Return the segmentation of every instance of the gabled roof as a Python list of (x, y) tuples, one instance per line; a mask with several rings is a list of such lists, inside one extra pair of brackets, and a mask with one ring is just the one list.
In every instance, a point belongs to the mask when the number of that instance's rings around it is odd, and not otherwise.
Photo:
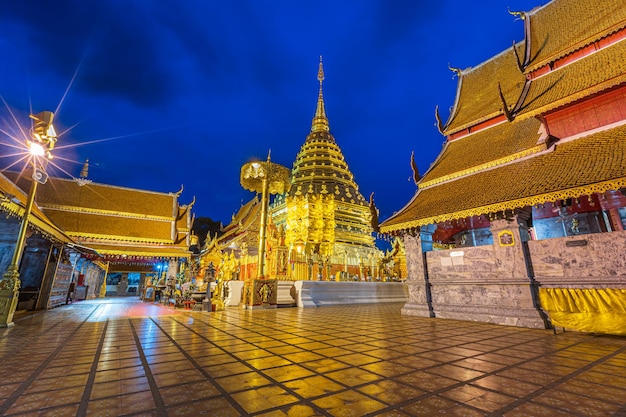
[(450, 220), (539, 204), (560, 199), (572, 198), (626, 187), (626, 124), (622, 126), (556, 145), (556, 147), (491, 169), (487, 169), (420, 190), (403, 210), (383, 223), (381, 232), (390, 232)]
[[(510, 89), (511, 98), (519, 93), (513, 113), (506, 121), (494, 110), (503, 103), (487, 91), (497, 88), (498, 79), (518, 79), (507, 60), (512, 58), (510, 49), (472, 70), (462, 72), (456, 107), (445, 133), (451, 136), (437, 159), (418, 184), (418, 191), (407, 205), (380, 226), (382, 232), (391, 232), (449, 220), (481, 215), (563, 199), (620, 189), (626, 185), (626, 121), (594, 125), (588, 132), (578, 134), (552, 145), (557, 138), (546, 139), (548, 132), (544, 130), (540, 141), (539, 130), (541, 117), (558, 108), (590, 98), (597, 100), (600, 93), (626, 86), (626, 41), (618, 30), (626, 25), (626, 9), (622, 1), (555, 0), (525, 16), (530, 25), (531, 62), (553, 63), (556, 59), (575, 51), (579, 52), (531, 75), (532, 67), (524, 68), (528, 76), (522, 90)], [(610, 34), (601, 44), (580, 52), (580, 46)], [(608, 16), (606, 9), (614, 11), (614, 15)], [(505, 101), (509, 102), (502, 83)], [(490, 118), (489, 123), (477, 124)], [(536, 44), (538, 38), (543, 40), (541, 44)]]
[(69, 179), (55, 178), (50, 178), (49, 184), (39, 190), (37, 194), (37, 201), (41, 206), (50, 207), (60, 206), (70, 208), (80, 208), (84, 211), (91, 211), (122, 216), (132, 216), (139, 215), (145, 218), (166, 219), (172, 219), (177, 212), (177, 201), (178, 195), (174, 193), (163, 193), (96, 183), (92, 182), (80, 186), (80, 182)]
[(131, 242), (158, 243), (173, 243), (174, 239), (173, 232), (173, 219), (168, 220), (150, 220), (138, 218), (88, 213), (89, 212), (59, 210), (44, 206), (43, 208), (54, 223), (58, 225), (70, 236), (75, 238), (102, 239)]
[(243, 205), (233, 217), (230, 223), (225, 227), (222, 235), (218, 237), (217, 243), (221, 247), (225, 247), (240, 239), (249, 233), (253, 233), (254, 237), (258, 233), (260, 225), (260, 219), (261, 205), (257, 196), (255, 196), (250, 201)]
[(89, 248), (96, 250), (99, 254), (110, 260), (117, 258), (120, 261), (138, 261), (142, 259), (157, 258), (188, 257), (190, 252), (181, 247), (169, 245), (159, 245), (141, 246), (114, 244), (98, 243), (90, 243)]
[(622, 40), (572, 63), (533, 80), (518, 113), (518, 117), (531, 117), (557, 108), (583, 98), (603, 91), (626, 82), (626, 40)]
[[(9, 215), (22, 218), (24, 214), (28, 191), (24, 191), (6, 176), (0, 173), (0, 190), (2, 193), (0, 201), (0, 211)], [(46, 216), (36, 204), (34, 204), (29, 219), (30, 225), (36, 229), (41, 233), (63, 243), (73, 243), (72, 239), (62, 230), (53, 223), (51, 219)], [(30, 190), (31, 181), (25, 181), (21, 184), (26, 190)]]
[[(190, 219), (190, 206), (182, 207), (178, 205), (178, 193), (164, 193), (51, 177), (47, 183), (38, 187), (35, 201), (43, 213), (65, 234), (74, 240), (96, 250), (102, 255), (108, 256), (111, 245), (117, 248), (113, 254), (142, 252), (142, 256), (163, 257), (167, 254), (183, 257), (189, 256), (187, 236)], [(17, 173), (11, 172), (6, 174), (13, 177), (19, 186), (28, 184), (28, 180)]]
[[(443, 132), (448, 135), (497, 116), (504, 114), (502, 101), (500, 97), (500, 89), (510, 111), (521, 95), (526, 79), (518, 65), (518, 59), (512, 47), (476, 67), (461, 71), (459, 78), (459, 85), (455, 105)], [(523, 53), (524, 43), (515, 45), (519, 55)]]
[(626, 9), (623, 0), (558, 0), (549, 3), (529, 13), (527, 17), (529, 25), (530, 53), (527, 71), (532, 71), (598, 40), (626, 26)]
[(504, 158), (512, 159), (513, 155), (523, 156), (535, 150), (539, 135), (538, 130), (541, 123), (535, 118), (515, 124), (505, 122), (486, 130), (481, 131), (456, 140), (446, 142), (446, 147), (435, 162), (424, 175), (419, 186), (436, 181), (440, 182), (471, 169), (475, 171), (486, 168), (483, 166), (490, 163), (494, 165), (498, 161)]

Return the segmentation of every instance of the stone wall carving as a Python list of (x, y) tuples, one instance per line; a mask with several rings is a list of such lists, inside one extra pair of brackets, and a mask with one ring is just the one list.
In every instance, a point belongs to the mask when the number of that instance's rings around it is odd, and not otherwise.
[(528, 243), (535, 278), (543, 287), (580, 288), (626, 288), (626, 231), (616, 231), (618, 232), (590, 234), (534, 241)]

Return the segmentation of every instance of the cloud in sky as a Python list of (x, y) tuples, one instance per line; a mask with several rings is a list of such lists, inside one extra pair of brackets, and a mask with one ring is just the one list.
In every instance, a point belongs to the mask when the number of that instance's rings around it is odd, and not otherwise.
[[(76, 177), (85, 158), (90, 160), (90, 178), (96, 182), (173, 193), (184, 183), (183, 204), (196, 198), (195, 214), (227, 222), (242, 202), (253, 196), (238, 184), (240, 166), (253, 158), (264, 158), (271, 148), (273, 161), (291, 166), (309, 131), (317, 97), (317, 66), (319, 54), (324, 56), (326, 108), (332, 131), (365, 197), (373, 191), (383, 220), (407, 203), (415, 191), (409, 161), (413, 149), (422, 173), (434, 161), (444, 140), (434, 126), (434, 107), (439, 104), (444, 118), (453, 104), (457, 83), (447, 65), (464, 68), (477, 65), (523, 38), (523, 24), (507, 13), (507, 9), (529, 11), (547, 0), (488, 0), (480, 3), (451, 0), (435, 2), (389, 0), (309, 1), (236, 1), (110, 0), (101, 2), (25, 0), (0, 3), (0, 51), (4, 59), (0, 80), (0, 95), (25, 123), (29, 111), (55, 110), (75, 75), (55, 122), (63, 129), (78, 124), (58, 142), (57, 153), (74, 162), (65, 162), (64, 168)], [(68, 147), (106, 138), (112, 139), (75, 147)], [(5, 109), (2, 123), (11, 123)]]

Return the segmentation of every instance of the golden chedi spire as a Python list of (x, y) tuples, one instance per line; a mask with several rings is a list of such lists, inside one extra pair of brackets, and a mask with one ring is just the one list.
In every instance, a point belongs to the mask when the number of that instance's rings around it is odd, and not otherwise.
[(323, 95), (323, 89), (322, 85), (324, 78), (324, 73), (323, 69), (322, 56), (320, 56), (320, 59), (318, 71), (319, 91), (317, 105), (315, 115), (312, 122), (311, 132), (330, 132), (329, 124), (328, 120), (326, 116)]
[(342, 152), (331, 132), (325, 110), (322, 88), (324, 77), (323, 65), (320, 58), (318, 70), (319, 91), (317, 105), (310, 132), (300, 149), (293, 164), (291, 189), (283, 197), (274, 201), (273, 218), (277, 225), (284, 223), (286, 227), (286, 243), (304, 242), (309, 249), (314, 248), (321, 254), (331, 255), (341, 250), (335, 245), (346, 245), (341, 251), (353, 246), (363, 248), (367, 253), (373, 246), (372, 228), (370, 222), (371, 216), (368, 203), (361, 194)]
[(358, 187), (341, 151), (331, 132), (326, 115), (322, 91), (322, 81), (325, 79), (321, 57), (318, 72), (318, 79), (320, 86), (315, 114), (310, 132), (296, 157), (292, 172), (292, 187), (289, 195), (333, 195), (335, 199), (354, 204), (367, 206), (367, 202), (358, 190)]

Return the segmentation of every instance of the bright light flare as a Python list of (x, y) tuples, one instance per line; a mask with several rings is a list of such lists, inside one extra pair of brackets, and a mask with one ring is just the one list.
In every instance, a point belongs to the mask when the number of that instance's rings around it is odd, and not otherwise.
[(43, 157), (46, 153), (46, 151), (43, 145), (37, 142), (28, 141), (29, 152), (32, 156)]

